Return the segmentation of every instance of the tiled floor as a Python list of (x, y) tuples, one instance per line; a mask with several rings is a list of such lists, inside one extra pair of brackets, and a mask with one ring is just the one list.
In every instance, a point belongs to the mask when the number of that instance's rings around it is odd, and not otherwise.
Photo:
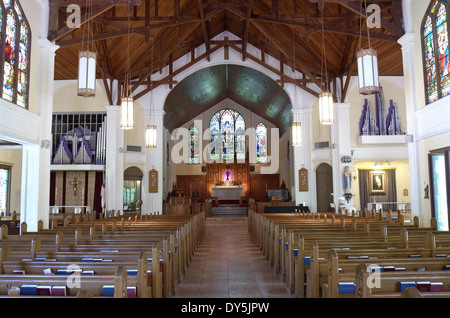
[(273, 269), (248, 233), (247, 217), (213, 217), (206, 220), (206, 233), (196, 252), (184, 277), (176, 288), (174, 297), (185, 298), (292, 298), (279, 275), (275, 274)]

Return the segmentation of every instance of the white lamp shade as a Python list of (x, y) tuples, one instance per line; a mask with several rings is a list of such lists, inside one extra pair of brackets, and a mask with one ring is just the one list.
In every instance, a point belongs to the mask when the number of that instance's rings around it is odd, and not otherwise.
[(319, 94), (319, 111), (320, 123), (324, 125), (329, 125), (333, 124), (334, 118), (334, 102), (332, 93), (328, 92), (323, 92)]
[(359, 85), (360, 93), (364, 95), (373, 94), (379, 91), (379, 79), (377, 59), (377, 54), (376, 50), (372, 49), (365, 49), (367, 50), (362, 50), (357, 53), (357, 61), (358, 69)]
[(301, 123), (299, 122), (294, 122), (292, 125), (292, 145), (295, 146), (301, 146), (302, 144), (302, 130)]
[(146, 130), (146, 147), (152, 149), (156, 148), (157, 136), (157, 126), (155, 125), (147, 125)]
[(80, 51), (79, 54), (78, 84), (78, 96), (91, 97), (95, 96), (96, 80), (96, 53), (89, 51)]
[(121, 102), (121, 128), (124, 129), (128, 130), (129, 129), (133, 129), (134, 125), (134, 118), (133, 114), (134, 110), (134, 105), (133, 98), (132, 96), (128, 96), (126, 97), (122, 97)]

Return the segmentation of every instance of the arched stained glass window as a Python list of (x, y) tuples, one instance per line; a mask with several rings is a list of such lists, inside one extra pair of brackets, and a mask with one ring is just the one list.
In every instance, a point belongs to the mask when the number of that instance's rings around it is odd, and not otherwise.
[(210, 144), (210, 159), (214, 161), (216, 161), (220, 159), (220, 124), (218, 114), (216, 114), (211, 118), (210, 123), (210, 133), (211, 137)]
[(448, 25), (448, 5), (447, 0), (433, 0), (430, 4), (429, 8), (424, 18), (422, 27), (423, 35), (423, 51), (424, 61), (426, 102), (431, 103), (450, 94), (450, 74), (449, 47), (448, 36), (449, 32)]
[(236, 118), (235, 123), (235, 139), (236, 159), (239, 160), (245, 160), (245, 128), (246, 130), (245, 122), (242, 116), (238, 115)]
[(222, 148), (223, 146), (222, 155), (224, 160), (229, 161), (234, 160), (234, 147), (235, 143), (234, 136), (234, 127), (235, 129), (234, 121), (234, 117), (230, 110), (225, 110), (221, 116), (221, 126)]
[(265, 163), (267, 160), (267, 130), (266, 126), (262, 123), (259, 123), (257, 127), (256, 128), (256, 159), (257, 163)]
[(199, 135), (199, 131), (197, 127), (193, 124), (189, 127), (189, 164), (199, 164), (200, 162)]
[(236, 160), (245, 160), (245, 130), (246, 128), (244, 118), (236, 111), (229, 109), (223, 109), (213, 115), (210, 121), (210, 133), (211, 137), (210, 150), (210, 159), (216, 161), (221, 159), (227, 161), (233, 161), (236, 156)]
[(22, 107), (28, 108), (30, 56), (31, 34), (29, 25), (18, 0), (2, 0), (0, 4), (0, 32), (2, 40), (2, 46), (4, 54), (0, 58), (0, 63), (4, 66), (0, 68), (0, 75), (3, 79), (1, 89), (1, 98), (5, 99)]

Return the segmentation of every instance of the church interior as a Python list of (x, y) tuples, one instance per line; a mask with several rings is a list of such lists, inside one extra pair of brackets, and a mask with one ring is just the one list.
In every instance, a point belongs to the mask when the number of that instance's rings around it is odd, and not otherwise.
[[(70, 223), (77, 244), (77, 222), (98, 222), (97, 233), (106, 219), (113, 228), (140, 221), (177, 219), (177, 236), (189, 227), (189, 244), (199, 244), (206, 228), (218, 232), (221, 222), (244, 220), (247, 229), (288, 287), (288, 296), (305, 294), (293, 277), (309, 275), (288, 253), (275, 247), (277, 240), (264, 236), (262, 228), (273, 234), (279, 225), (281, 240), (298, 252), (285, 225), (289, 218), (338, 227), (342, 217), (341, 231), (358, 232), (376, 220), (372, 230), (393, 223), (424, 230), (425, 236), (413, 242), (414, 233), (410, 232), (410, 248), (449, 231), (450, 165), (450, 77), (448, 23), (450, 4), (445, 0), (197, 0), (0, 0), (0, 34), (5, 54), (1, 57), (3, 82), (0, 99), (0, 203), (1, 241), (4, 261), (12, 262), (15, 244), (8, 236), (29, 233), (53, 235)], [(332, 287), (305, 288), (307, 296), (333, 295)], [(162, 263), (164, 292), (152, 295), (167, 297), (169, 292), (166, 263)], [(5, 293), (1, 281), (7, 267), (0, 266), (0, 294)], [(39, 249), (45, 250), (46, 235), (39, 239)], [(209, 219), (215, 223), (213, 227), (204, 225)], [(90, 233), (84, 228), (83, 237)]]

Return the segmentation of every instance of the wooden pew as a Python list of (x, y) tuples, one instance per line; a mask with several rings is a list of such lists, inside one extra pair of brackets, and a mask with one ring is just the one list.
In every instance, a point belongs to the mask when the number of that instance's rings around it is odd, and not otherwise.
[[(204, 213), (193, 217), (169, 218), (151, 218), (146, 222), (128, 220), (128, 225), (122, 217), (118, 227), (114, 220), (102, 221), (101, 226), (101, 233), (95, 229), (99, 226), (98, 222), (72, 224), (66, 223), (64, 227), (60, 227), (56, 230), (42, 230), (35, 233), (23, 232), (23, 237), (27, 237), (16, 241), (24, 241), (22, 246), (9, 255), (9, 243), (16, 244), (16, 242), (5, 242), (0, 248), (4, 251), (2, 259), (20, 261), (25, 258), (36, 259), (34, 258), (52, 259), (57, 261), (74, 262), (80, 262), (82, 257), (88, 257), (109, 259), (113, 263), (127, 262), (131, 259), (135, 261), (138, 253), (145, 253), (145, 259), (149, 261), (149, 266), (152, 272), (152, 297), (167, 297), (170, 290), (174, 288), (175, 282), (186, 266), (204, 232)], [(59, 239), (49, 240), (49, 250), (43, 251), (40, 236), (51, 237), (57, 232)], [(74, 238), (70, 242), (66, 242), (67, 235)], [(94, 267), (99, 268), (105, 264), (95, 264)], [(31, 240), (31, 250), (28, 244)], [(143, 242), (147, 245), (143, 248)], [(115, 250), (114, 254), (109, 252)]]
[[(322, 290), (325, 290), (321, 297), (334, 298), (342, 297), (339, 292), (339, 282), (352, 283), (356, 283), (356, 278), (358, 266), (361, 264), (366, 264), (367, 259), (345, 259), (339, 258), (337, 250), (331, 250), (329, 254), (327, 267), (328, 273), (328, 282), (322, 286)], [(445, 269), (447, 265), (450, 265), (450, 259), (446, 257), (427, 257), (425, 258), (383, 258), (371, 260), (372, 261), (371, 265), (377, 266), (381, 270), (388, 271), (408, 271), (412, 272), (425, 271), (440, 271)], [(344, 296), (347, 297), (356, 297), (356, 293), (350, 293)]]
[[(323, 230), (324, 236), (323, 240), (334, 241), (328, 248), (335, 246), (346, 246), (338, 244), (339, 240), (347, 241), (346, 245), (356, 248), (358, 244), (347, 243), (356, 239), (361, 242), (363, 236), (372, 237), (372, 245), (379, 248), (383, 245), (385, 249), (389, 247), (395, 247), (398, 253), (400, 248), (412, 247), (404, 252), (413, 254), (418, 251), (412, 248), (432, 247), (428, 239), (424, 239), (430, 229), (418, 228), (418, 223), (416, 219), (411, 225), (407, 226), (399, 223), (395, 223), (390, 219), (386, 222), (379, 219), (369, 219), (341, 218), (337, 221), (335, 214), (326, 214), (322, 217), (323, 223), (327, 223), (326, 219), (330, 218), (333, 227), (327, 227), (319, 222), (321, 214), (317, 214), (316, 221), (310, 216), (295, 217), (296, 214), (271, 216), (267, 215), (261, 216), (249, 212), (249, 230), (269, 260), (274, 262), (275, 270), (281, 273), (291, 291), (297, 292), (303, 296), (303, 286), (308, 278), (303, 261), (308, 250), (301, 246), (304, 242), (300, 240), (296, 243), (296, 239), (292, 232), (295, 228), (302, 235), (306, 232), (317, 238)], [(317, 280), (316, 275), (317, 270), (313, 268), (308, 285)], [(435, 248), (431, 255), (436, 255), (438, 251)], [(318, 297), (318, 292), (313, 289), (314, 295)], [(362, 245), (358, 248), (370, 248)], [(314, 263), (312, 264), (321, 264), (318, 260)], [(370, 239), (366, 242), (370, 245)], [(341, 230), (336, 232), (337, 227)], [(320, 284), (313, 284), (319, 287)], [(346, 239), (344, 235), (349, 235)], [(414, 240), (410, 239), (414, 235)], [(328, 257), (324, 256), (324, 260)]]
[[(108, 275), (82, 276), (77, 276), (75, 281), (69, 281), (67, 277), (56, 275), (18, 275), (0, 274), (0, 295), (10, 297), (7, 292), (13, 287), (21, 288), (20, 294), (24, 292), (24, 285), (53, 286), (61, 286), (66, 287), (66, 292), (68, 296), (75, 296), (81, 291), (91, 294), (94, 297), (103, 297), (127, 298), (127, 287), (136, 287), (136, 279), (132, 276), (127, 276), (126, 270), (123, 267), (119, 266), (113, 275)], [(103, 289), (104, 286), (113, 286), (113, 294), (104, 297)], [(40, 295), (31, 295), (35, 297)], [(28, 295), (21, 295), (26, 297)]]
[[(372, 242), (377, 238), (386, 241), (386, 234), (382, 237), (379, 235), (370, 235), (367, 226), (363, 227), (360, 225), (358, 229), (353, 218), (352, 223), (352, 227), (349, 226), (349, 219), (345, 220), (341, 220), (341, 225), (337, 228), (335, 220), (330, 224), (326, 224), (320, 223), (319, 213), (317, 219), (311, 218), (307, 219), (288, 216), (287, 220), (291, 221), (290, 225), (274, 225), (274, 222), (270, 222), (266, 226), (268, 234), (266, 235), (267, 239), (261, 243), (263, 251), (267, 256), (271, 264), (275, 266), (275, 272), (281, 272), (282, 278), (286, 280), (288, 288), (293, 293), (296, 285), (303, 286), (303, 282), (299, 281), (295, 282), (296, 278), (294, 266), (299, 267), (299, 271), (304, 272), (301, 264), (295, 265), (295, 259), (292, 252), (295, 248), (295, 233), (301, 233), (306, 236), (306, 231), (313, 237), (317, 237), (322, 230), (325, 239), (330, 241), (330, 234), (335, 241), (337, 235), (346, 242), (351, 241), (354, 236), (358, 235), (358, 241), (366, 240)], [(301, 246), (295, 250), (302, 250)], [(362, 238), (362, 236), (371, 236), (366, 238)], [(275, 218), (280, 219), (279, 214)], [(403, 245), (399, 241), (398, 246)], [(279, 237), (277, 242), (276, 237)]]
[[(38, 261), (34, 261), (30, 259), (22, 260), (10, 260), (8, 243), (1, 243), (0, 250), (2, 256), (1, 261), (1, 270), (0, 275), (12, 275), (23, 276), (14, 273), (18, 271), (24, 271), (25, 275), (44, 275), (44, 270), (50, 270), (52, 274), (50, 276), (55, 275), (58, 270), (65, 272), (61, 275), (70, 275), (72, 269), (82, 270), (83, 272), (92, 271), (94, 276), (113, 275), (118, 267), (124, 268), (125, 271), (130, 270), (129, 276), (136, 277), (137, 293), (137, 297), (142, 298), (152, 297), (152, 291), (154, 297), (161, 297), (162, 289), (160, 275), (160, 266), (159, 262), (153, 263), (151, 257), (149, 262), (146, 253), (140, 252), (137, 256), (133, 255), (126, 258), (122, 258), (121, 261), (107, 262), (95, 262), (81, 261), (78, 257), (86, 254), (77, 255), (78, 260), (65, 261), (59, 261), (52, 259)], [(156, 247), (153, 251), (153, 257), (159, 257)], [(93, 254), (97, 256), (100, 254)]]
[[(426, 271), (412, 271), (390, 272), (378, 272), (376, 277), (372, 273), (368, 264), (360, 264), (357, 270), (356, 293), (357, 297), (362, 298), (372, 298), (401, 297), (401, 283), (412, 283), (423, 282), (442, 283), (442, 291), (431, 291), (421, 292), (422, 297), (432, 297), (434, 298), (441, 297), (450, 298), (450, 291), (448, 287), (450, 283), (450, 271), (446, 270)], [(377, 280), (372, 281), (373, 276)]]

